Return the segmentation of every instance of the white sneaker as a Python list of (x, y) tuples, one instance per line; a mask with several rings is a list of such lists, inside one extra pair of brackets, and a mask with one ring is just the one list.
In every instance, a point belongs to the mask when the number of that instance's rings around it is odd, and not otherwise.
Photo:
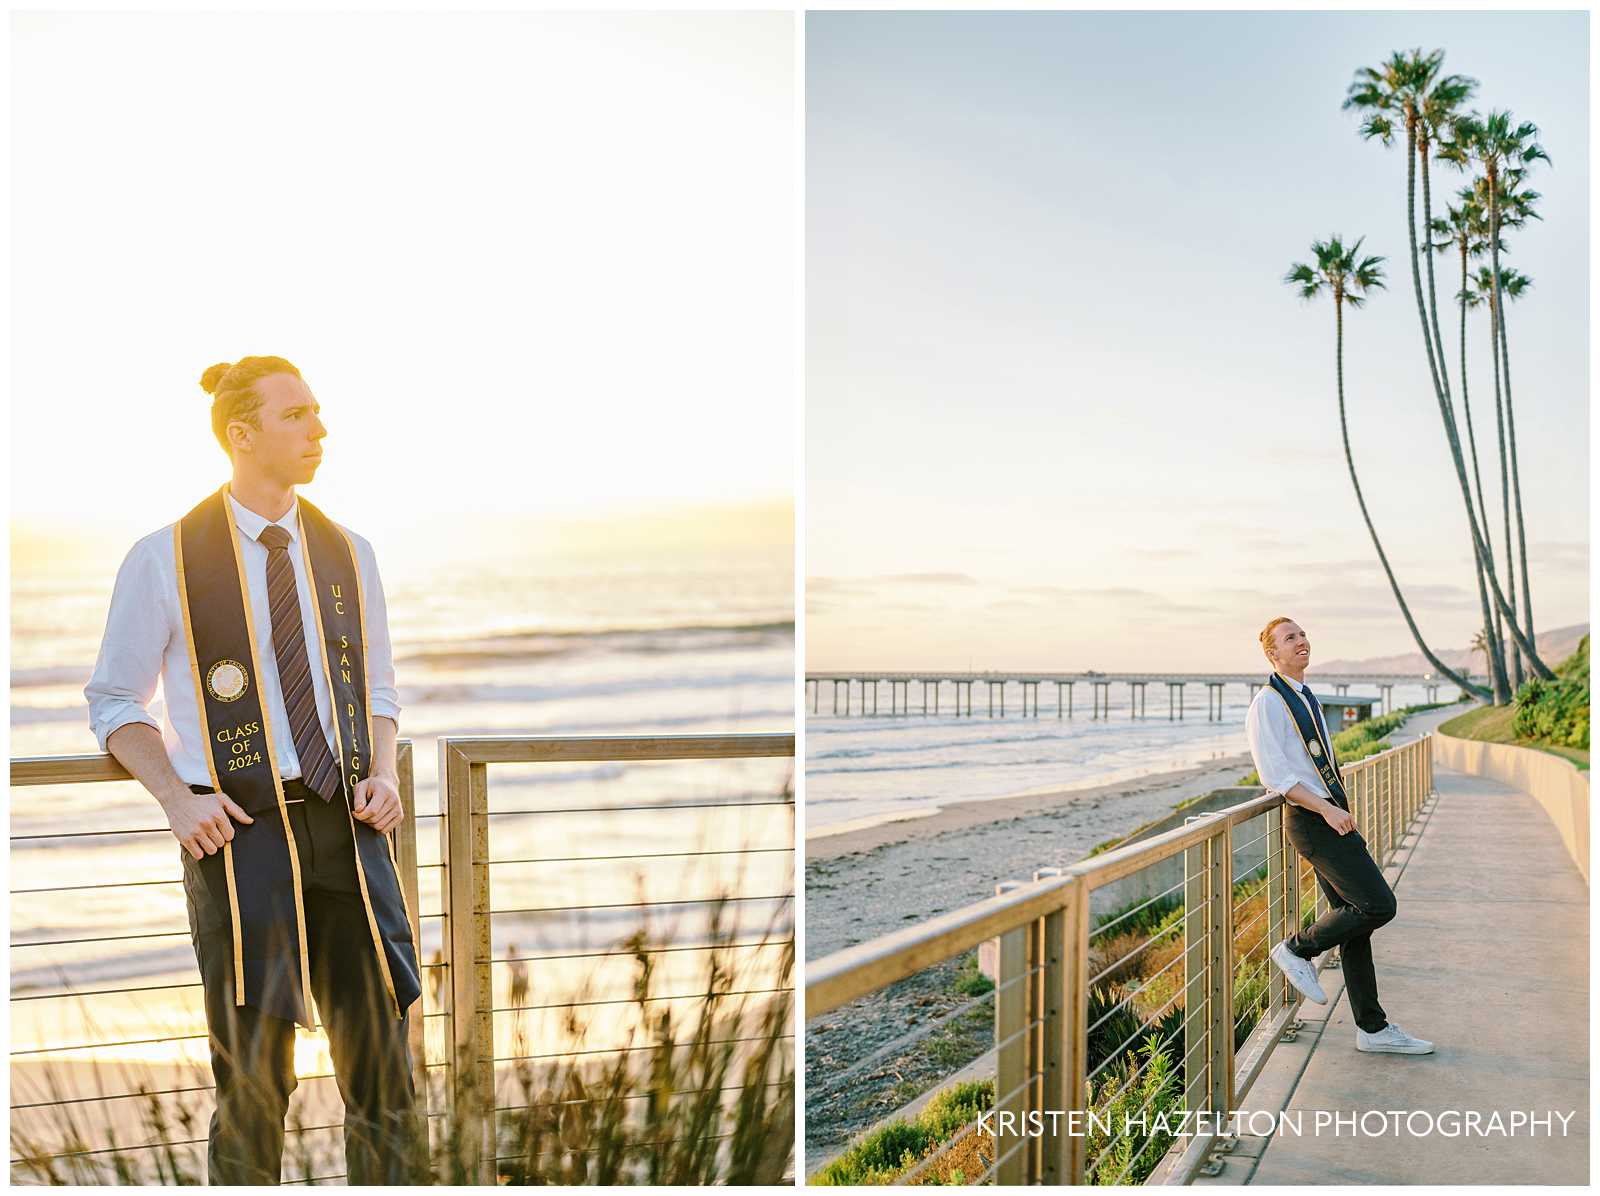
[(1357, 1026), (1357, 1051), (1411, 1054), (1424, 1054), (1433, 1052), (1435, 1046), (1432, 1042), (1409, 1035), (1391, 1020), (1383, 1030), (1369, 1034)]
[(1287, 946), (1287, 940), (1282, 940), (1270, 951), (1269, 958), (1284, 974), (1295, 988), (1310, 1001), (1321, 1004), (1327, 1004), (1327, 998), (1319, 982), (1315, 968), (1310, 961), (1293, 953)]

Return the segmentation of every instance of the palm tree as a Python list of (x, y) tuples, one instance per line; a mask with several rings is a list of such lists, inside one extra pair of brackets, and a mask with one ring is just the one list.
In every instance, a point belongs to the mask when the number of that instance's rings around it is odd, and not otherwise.
[(1523, 585), (1523, 634), (1518, 634), (1514, 614), (1507, 612), (1515, 638), (1526, 653), (1536, 675), (1548, 680), (1554, 676), (1538, 657), (1532, 642), (1534, 636), (1526, 555), (1526, 536), (1520, 492), (1508, 347), (1499, 258), (1502, 195), (1517, 190), (1534, 162), (1551, 160), (1537, 141), (1537, 125), (1526, 121), (1514, 125), (1509, 110), (1494, 110), (1484, 119), (1474, 113), (1459, 117), (1452, 124), (1452, 141), (1459, 145), (1467, 158), (1484, 169), (1490, 220), (1489, 248), (1491, 257), (1492, 309), (1497, 318), (1499, 359), (1503, 380), (1514, 499), (1517, 519), (1518, 553)]
[[(1416, 147), (1423, 187), (1424, 229), (1431, 227), (1432, 219), (1429, 150), (1447, 137), (1460, 110), (1477, 86), (1476, 80), (1458, 75), (1439, 76), (1438, 72), (1443, 60), (1443, 51), (1439, 50), (1418, 61), (1416, 86), (1417, 90)], [(1450, 390), (1438, 317), (1432, 255), (1424, 254), (1427, 264), (1429, 313), (1435, 350), (1438, 356), (1440, 381), (1448, 402)]]
[[(1444, 252), (1453, 245), (1465, 255), (1477, 257), (1487, 253), (1490, 227), (1487, 176), (1479, 176), (1459, 191), (1460, 207), (1449, 207), (1449, 221), (1434, 221), (1435, 249)], [(1466, 256), (1462, 256), (1463, 284), (1461, 296), (1464, 308), (1486, 303), (1491, 306), (1490, 338), (1507, 549), (1507, 590), (1511, 610), (1518, 605), (1510, 544), (1510, 500), (1508, 484), (1503, 407), (1500, 380), (1501, 355), (1498, 351), (1498, 322), (1491, 303), (1493, 284), (1488, 266), (1478, 270), (1479, 289), (1475, 292), (1466, 280)], [(1499, 232), (1522, 227), (1528, 219), (1542, 219), (1535, 207), (1541, 195), (1520, 185), (1521, 179), (1502, 175), (1498, 188)], [(1462, 387), (1482, 524), (1493, 557), (1489, 518), (1483, 494), (1470, 409), (1466, 404), (1465, 327), (1463, 310), (1462, 343)], [(1453, 139), (1440, 144), (1437, 157), (1463, 170), (1472, 164), (1466, 147)], [(1500, 611), (1495, 608), (1496, 645), (1503, 665), (1506, 648)], [(1519, 689), (1523, 678), (1521, 651), (1513, 644), (1511, 651), (1514, 668), (1514, 689)], [(1499, 251), (1506, 252), (1503, 235), (1499, 240)]]
[(1420, 160), (1424, 193), (1424, 231), (1432, 225), (1428, 148), (1452, 127), (1457, 111), (1471, 96), (1477, 81), (1458, 75), (1440, 76), (1444, 55), (1443, 49), (1425, 54), (1419, 49), (1395, 53), (1377, 68), (1359, 68), (1342, 105), (1367, 112), (1359, 131), (1367, 139), (1378, 139), (1386, 146), (1393, 144), (1397, 122), (1405, 127), (1407, 160), (1407, 223), (1414, 292), (1434, 387), (1449, 395), (1449, 385), (1439, 330), (1432, 260), (1428, 257), (1428, 297), (1425, 303), (1418, 259), (1415, 194), (1417, 167)]
[[(1486, 587), (1497, 608), (1505, 611), (1512, 635), (1540, 675), (1548, 679), (1554, 676), (1538, 657), (1531, 638), (1519, 628), (1497, 580), (1491, 552), (1476, 515), (1462, 451), (1439, 355), (1435, 351), (1418, 266), (1415, 221), (1416, 149), (1422, 115), (1434, 90), (1445, 86), (1438, 76), (1443, 51), (1425, 55), (1419, 50), (1393, 54), (1379, 67), (1358, 69), (1342, 106), (1368, 112), (1360, 127), (1362, 135), (1392, 145), (1398, 120), (1404, 123), (1407, 141), (1407, 223), (1414, 292), (1432, 381), (1472, 535), (1474, 553), (1485, 575)], [(1455, 140), (1459, 141), (1458, 127), (1472, 128), (1472, 118), (1462, 117), (1447, 122)], [(1449, 90), (1453, 94), (1471, 82), (1449, 76)]]
[(1312, 245), (1315, 266), (1294, 262), (1282, 281), (1296, 287), (1301, 298), (1308, 302), (1326, 289), (1333, 295), (1336, 321), (1336, 375), (1340, 422), (1346, 460), (1360, 510), (1406, 624), (1423, 655), (1435, 669), (1464, 691), (1487, 697), (1487, 693), (1452, 670), (1427, 646), (1405, 601), (1380, 542), (1365, 503), (1353, 461), (1348, 433), (1343, 376), (1343, 311), (1347, 305), (1353, 309), (1364, 305), (1367, 292), (1384, 287), (1381, 256), (1360, 257), (1361, 238), (1347, 248), (1337, 234), (1325, 242), (1316, 240)]
[[(1460, 347), (1463, 420), (1467, 427), (1479, 515), (1487, 532), (1488, 520), (1469, 399), (1467, 375), (1467, 309), (1482, 302), (1469, 283), (1469, 258), (1483, 248), (1478, 235), (1479, 217), (1469, 188), (1459, 205), (1447, 205), (1446, 218), (1431, 220), (1431, 248), (1443, 254), (1453, 248), (1458, 251), (1461, 271), (1461, 285), (1457, 295), (1460, 305)], [(1491, 679), (1494, 705), (1502, 705), (1510, 701), (1513, 691), (1506, 673), (1505, 656), (1497, 615), (1491, 619), (1483, 566), (1474, 552), (1474, 571), (1480, 598), (1480, 605), (1488, 640), (1485, 647), (1486, 673)]]
[[(1502, 401), (1501, 376), (1501, 356), (1497, 350), (1501, 316), (1500, 306), (1494, 302), (1496, 284), (1489, 267), (1481, 266), (1474, 278), (1480, 301), (1488, 306), (1490, 318), (1490, 345), (1494, 366), (1497, 436), (1499, 452), (1503, 523), (1506, 549), (1506, 573), (1512, 616), (1516, 613), (1516, 570), (1511, 531), (1512, 495), (1515, 475), (1511, 472), (1515, 458), (1508, 452), (1506, 408)], [(1502, 300), (1518, 298), (1531, 284), (1531, 279), (1509, 268), (1501, 270), (1499, 288)], [(1521, 652), (1513, 649), (1513, 690), (1520, 689), (1524, 679)]]
[(1486, 673), (1488, 669), (1490, 656), (1489, 637), (1486, 630), (1479, 630), (1474, 636), (1469, 647), (1469, 661), (1471, 655), (1481, 653), (1485, 656)]

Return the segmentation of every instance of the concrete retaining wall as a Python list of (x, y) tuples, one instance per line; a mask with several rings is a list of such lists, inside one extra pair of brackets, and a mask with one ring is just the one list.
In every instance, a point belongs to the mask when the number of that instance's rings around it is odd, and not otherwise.
[(1534, 749), (1512, 745), (1465, 740), (1436, 731), (1434, 739), (1435, 762), (1441, 766), (1475, 775), (1491, 777), (1534, 797), (1559, 831), (1567, 850), (1587, 884), (1589, 880), (1589, 774), (1562, 757)]

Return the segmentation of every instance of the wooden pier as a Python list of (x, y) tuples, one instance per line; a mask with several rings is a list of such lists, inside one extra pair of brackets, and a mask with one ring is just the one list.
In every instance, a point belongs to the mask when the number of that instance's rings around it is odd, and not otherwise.
[[(1130, 718), (1146, 718), (1146, 687), (1154, 683), (1167, 686), (1169, 721), (1185, 718), (1185, 686), (1192, 684), (1207, 688), (1207, 721), (1221, 721), (1226, 686), (1244, 686), (1246, 704), (1266, 681), (1266, 672), (1173, 674), (1077, 672), (992, 672), (818, 671), (805, 674), (807, 705), (810, 714), (822, 714), (824, 687), (831, 687), (830, 713), (844, 717), (885, 715), (972, 716), (974, 687), (984, 684), (988, 717), (1006, 717), (1007, 686), (1019, 686), (1021, 717), (1040, 717), (1040, 687), (1054, 685), (1057, 718), (1073, 718), (1075, 685), (1089, 685), (1092, 719), (1109, 718), (1112, 685), (1128, 687)], [(1307, 677), (1318, 696), (1346, 696), (1354, 685), (1377, 690), (1382, 713), (1393, 709), (1392, 692), (1397, 684), (1424, 687), (1429, 703), (1438, 702), (1442, 687), (1457, 693), (1455, 685), (1429, 674), (1357, 673)], [(951, 686), (955, 702), (941, 711), (941, 691), (945, 685)], [(887, 709), (879, 708), (882, 687), (888, 686)], [(912, 685), (917, 685), (918, 706), (913, 704)]]

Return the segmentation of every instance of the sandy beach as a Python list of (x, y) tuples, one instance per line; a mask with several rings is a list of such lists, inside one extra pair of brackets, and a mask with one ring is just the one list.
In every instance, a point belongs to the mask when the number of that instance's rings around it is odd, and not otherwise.
[(999, 880), (1030, 878), (1035, 868), (1074, 864), (1099, 843), (1166, 812), (1183, 799), (1234, 784), (1253, 767), (1247, 752), (1204, 765), (1158, 773), (1134, 780), (1006, 798), (950, 803), (935, 814), (816, 837), (806, 840), (806, 957), (811, 960), (990, 895)]

